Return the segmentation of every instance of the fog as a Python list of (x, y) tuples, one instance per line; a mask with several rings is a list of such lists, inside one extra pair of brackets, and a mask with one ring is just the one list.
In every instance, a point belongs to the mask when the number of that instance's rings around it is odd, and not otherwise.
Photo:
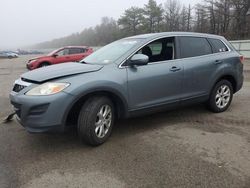
[[(141, 7), (149, 1), (147, 0), (93, 0), (0, 0), (0, 48), (16, 48), (25, 46), (65, 36), (75, 32), (80, 32), (85, 28), (94, 26), (99, 23), (102, 17), (106, 16), (118, 19), (126, 9), (132, 6), (137, 6)], [(185, 4), (194, 4), (200, 1), (197, 0), (185, 0)], [(157, 3), (161, 3), (164, 4), (165, 0), (157, 0)]]

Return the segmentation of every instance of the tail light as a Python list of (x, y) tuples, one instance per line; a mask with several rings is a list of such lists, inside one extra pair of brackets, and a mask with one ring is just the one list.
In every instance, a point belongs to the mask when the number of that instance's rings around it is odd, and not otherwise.
[(241, 63), (243, 63), (245, 59), (243, 55), (241, 55), (240, 58)]

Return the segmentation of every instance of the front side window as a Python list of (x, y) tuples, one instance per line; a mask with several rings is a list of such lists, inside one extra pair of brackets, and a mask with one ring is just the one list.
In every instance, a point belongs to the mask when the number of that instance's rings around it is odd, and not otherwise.
[(179, 37), (180, 45), (180, 54), (181, 58), (184, 58), (193, 57), (205, 55), (212, 54), (212, 49), (206, 38), (198, 37), (193, 37), (185, 36), (183, 37)]
[(226, 46), (221, 40), (217, 39), (210, 39), (212, 38), (208, 39), (211, 44), (212, 44), (214, 53), (224, 52), (228, 51), (228, 48)]
[(152, 42), (140, 49), (137, 53), (138, 54), (143, 54), (148, 56), (149, 58), (149, 63), (157, 62), (162, 61), (170, 60), (174, 59), (174, 49), (175, 49), (174, 37), (171, 37), (167, 38), (159, 39), (157, 40)]
[(65, 49), (61, 50), (56, 53), (58, 56), (62, 56), (70, 54), (69, 53), (69, 49)]
[(160, 55), (160, 54), (162, 50), (162, 42), (156, 41), (158, 42), (154, 42), (149, 45), (150, 48), (152, 52), (152, 55)]

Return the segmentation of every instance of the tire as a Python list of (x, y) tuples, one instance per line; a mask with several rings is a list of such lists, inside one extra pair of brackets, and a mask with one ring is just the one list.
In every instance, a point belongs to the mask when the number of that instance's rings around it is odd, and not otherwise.
[(40, 64), (39, 67), (40, 68), (45, 67), (51, 65), (49, 63), (45, 62), (44, 62)]
[[(77, 124), (79, 138), (81, 141), (93, 146), (97, 146), (102, 144), (110, 137), (112, 130), (114, 122), (114, 106), (111, 100), (106, 97), (102, 96), (98, 97), (94, 97), (87, 100), (83, 106), (80, 112), (78, 119), (78, 126)], [(109, 112), (106, 115), (105, 112)]]
[(231, 82), (230, 82), (227, 80), (222, 80), (218, 82), (217, 82), (213, 88), (211, 92), (210, 97), (208, 102), (208, 106), (211, 111), (217, 113), (223, 112), (227, 110), (230, 105), (233, 98), (233, 88)]

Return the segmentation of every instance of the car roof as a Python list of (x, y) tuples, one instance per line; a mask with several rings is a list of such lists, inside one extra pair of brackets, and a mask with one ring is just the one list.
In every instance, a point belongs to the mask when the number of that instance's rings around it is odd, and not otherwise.
[(66, 47), (62, 47), (65, 48), (90, 48), (87, 46), (64, 46)]
[(125, 38), (128, 39), (139, 39), (137, 38), (146, 39), (153, 39), (163, 37), (180, 36), (186, 36), (201, 37), (212, 38), (223, 39), (224, 37), (217, 35), (210, 34), (204, 33), (188, 32), (164, 32), (160, 33), (153, 33), (137, 35)]

